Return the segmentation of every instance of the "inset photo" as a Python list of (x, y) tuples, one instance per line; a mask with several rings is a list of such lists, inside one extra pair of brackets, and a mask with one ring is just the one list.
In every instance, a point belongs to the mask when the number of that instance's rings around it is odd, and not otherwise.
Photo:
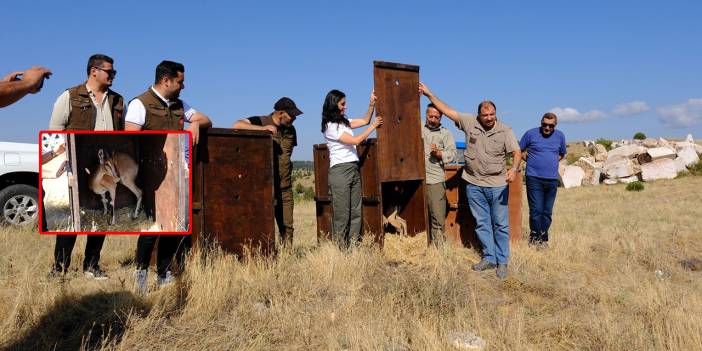
[(40, 172), (41, 234), (84, 233), (119, 234), (137, 234), (148, 232), (163, 234), (190, 234), (191, 203), (190, 166), (190, 134), (186, 132), (149, 131), (131, 132), (90, 132), (82, 131), (60, 132), (42, 131), (39, 136), (42, 151), (39, 163)]

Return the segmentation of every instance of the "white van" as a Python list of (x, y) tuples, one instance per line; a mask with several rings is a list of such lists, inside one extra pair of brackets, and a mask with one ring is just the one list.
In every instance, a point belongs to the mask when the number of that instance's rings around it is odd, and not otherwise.
[(38, 144), (7, 142), (0, 142), (0, 224), (23, 225), (34, 224), (37, 218), (39, 209), (38, 194), (39, 172), (38, 168), (39, 156), (39, 148)]

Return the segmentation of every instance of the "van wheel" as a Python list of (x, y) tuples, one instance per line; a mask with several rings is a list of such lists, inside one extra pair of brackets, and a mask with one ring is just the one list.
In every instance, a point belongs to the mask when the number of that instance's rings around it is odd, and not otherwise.
[(23, 184), (16, 184), (7, 187), (0, 192), (0, 208), (2, 212), (0, 218), (0, 223), (4, 224), (19, 225), (26, 225), (34, 223), (38, 216), (38, 189), (32, 186)]

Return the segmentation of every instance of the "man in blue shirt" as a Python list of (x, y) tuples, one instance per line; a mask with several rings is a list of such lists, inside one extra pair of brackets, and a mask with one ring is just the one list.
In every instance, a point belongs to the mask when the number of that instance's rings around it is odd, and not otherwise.
[(559, 183), (558, 164), (566, 153), (565, 135), (561, 131), (556, 130), (557, 116), (553, 113), (545, 113), (541, 120), (541, 127), (531, 129), (525, 132), (520, 142), (523, 158), (526, 162), (526, 185), (529, 208), (530, 244), (541, 246), (546, 246), (548, 241), (548, 233), (552, 220), (552, 211)]

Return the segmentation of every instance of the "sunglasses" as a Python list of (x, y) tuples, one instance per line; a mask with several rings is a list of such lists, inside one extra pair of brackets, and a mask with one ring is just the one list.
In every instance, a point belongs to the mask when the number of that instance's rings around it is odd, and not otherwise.
[(115, 77), (117, 73), (117, 71), (113, 69), (111, 69), (107, 70), (100, 67), (95, 66), (93, 67), (104, 72), (109, 76), (111, 77)]
[(548, 128), (555, 129), (556, 125), (557, 124), (541, 123), (541, 126), (544, 128)]

